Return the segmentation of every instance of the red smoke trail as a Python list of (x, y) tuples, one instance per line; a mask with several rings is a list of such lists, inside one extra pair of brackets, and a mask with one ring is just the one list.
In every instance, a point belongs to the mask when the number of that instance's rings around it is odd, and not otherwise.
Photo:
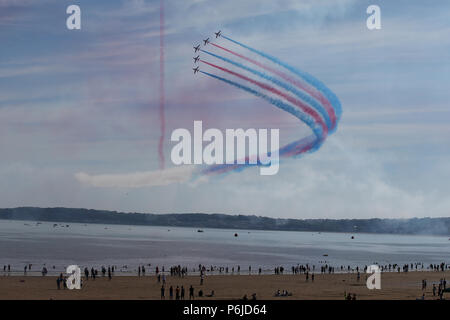
[(211, 43), (211, 45), (230, 53), (249, 62), (270, 72), (276, 75), (293, 84), (299, 88), (305, 91), (320, 102), (324, 107), (329, 115), (332, 123), (332, 128), (334, 128), (336, 124), (336, 114), (329, 101), (318, 91), (316, 89), (304, 84), (301, 82), (294, 79), (288, 75), (275, 69), (265, 65), (253, 59), (252, 59), (228, 49), (214, 43)]
[(160, 169), (164, 169), (165, 165), (164, 152), (163, 145), (165, 137), (165, 101), (164, 78), (165, 78), (164, 73), (164, 4), (163, 0), (160, 0), (160, 85), (159, 89), (160, 99), (159, 109), (160, 129), (160, 136), (158, 149), (159, 155), (159, 165)]
[[(309, 151), (313, 148), (316, 143), (316, 138), (311, 136), (298, 141), (298, 145), (291, 150), (287, 152), (282, 151), (282, 149), (278, 150), (280, 151), (279, 156), (283, 158), (286, 158), (304, 153)], [(248, 155), (245, 159), (245, 164), (238, 164), (240, 163), (232, 164), (224, 164), (211, 166), (211, 167), (202, 171), (202, 173), (208, 175), (217, 174), (221, 174), (236, 170), (237, 169), (241, 169), (245, 167), (252, 166), (252, 165), (247, 163), (249, 158)]]
[(290, 157), (292, 156), (301, 154), (306, 152), (312, 149), (314, 146), (316, 142), (317, 141), (313, 141), (305, 144), (300, 144), (292, 150), (282, 155), (284, 157)]
[(261, 82), (255, 80), (238, 73), (230, 70), (202, 60), (200, 60), (201, 62), (221, 70), (233, 75), (242, 79), (250, 82), (283, 98), (302, 109), (306, 113), (311, 116), (314, 120), (322, 126), (323, 132), (322, 140), (324, 140), (328, 133), (328, 129), (322, 118), (320, 116), (314, 109), (305, 104), (301, 101), (290, 96), (271, 86)]

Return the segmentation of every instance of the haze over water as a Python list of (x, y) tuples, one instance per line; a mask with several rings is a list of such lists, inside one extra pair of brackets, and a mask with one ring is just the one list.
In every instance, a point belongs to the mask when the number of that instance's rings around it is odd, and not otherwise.
[(126, 271), (134, 271), (139, 264), (152, 265), (147, 270), (153, 272), (156, 266), (165, 266), (166, 270), (173, 265), (196, 267), (200, 264), (233, 268), (241, 265), (241, 273), (248, 272), (249, 264), (255, 272), (261, 266), (265, 271), (281, 265), (288, 269), (293, 265), (308, 263), (317, 267), (325, 262), (334, 266), (362, 266), (374, 263), (385, 264), (423, 262), (425, 267), (432, 263), (450, 262), (450, 244), (449, 237), (375, 234), (365, 234), (241, 230), (223, 229), (203, 229), (203, 233), (193, 228), (64, 223), (43, 222), (39, 224), (34, 221), (16, 221), (0, 220), (0, 266), (10, 264), (13, 270), (22, 272), (25, 264), (33, 263), (33, 271), (39, 271), (45, 263), (50, 272), (63, 270), (67, 265), (74, 264), (86, 266), (116, 265), (118, 270), (127, 265)]

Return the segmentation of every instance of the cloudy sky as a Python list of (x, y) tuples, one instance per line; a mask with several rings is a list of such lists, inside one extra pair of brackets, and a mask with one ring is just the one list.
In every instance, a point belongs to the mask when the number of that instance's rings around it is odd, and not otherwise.
[[(68, 1), (64, 0), (0, 0), (0, 207), (33, 206), (64, 206), (136, 212), (214, 212), (300, 218), (344, 218), (450, 216), (450, 103), (450, 5), (449, 1), (261, 0), (247, 1), (165, 0), (165, 71), (166, 103), (165, 172), (158, 171), (159, 109), (159, 0)], [(328, 138), (320, 150), (300, 158), (282, 162), (277, 176), (261, 176), (256, 168), (196, 182), (178, 179), (188, 168), (173, 168), (170, 159), (170, 133), (177, 128), (192, 128), (194, 120), (202, 120), (205, 128), (280, 128), (280, 140), (289, 143), (308, 132), (295, 118), (246, 93), (204, 76), (192, 74), (192, 45), (220, 30), (233, 38), (276, 56), (322, 80), (341, 100), (343, 115), (336, 132)], [(66, 27), (66, 8), (72, 4), (80, 5), (82, 13), (82, 29), (70, 31)], [(380, 5), (382, 30), (368, 31), (366, 8), (371, 4)], [(117, 177), (128, 180), (118, 186), (94, 184), (90, 176)], [(141, 178), (150, 181), (166, 179), (164, 185), (126, 183)]]

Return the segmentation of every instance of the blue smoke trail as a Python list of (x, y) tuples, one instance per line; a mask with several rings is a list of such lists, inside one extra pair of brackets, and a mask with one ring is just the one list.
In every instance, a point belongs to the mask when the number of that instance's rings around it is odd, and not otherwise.
[(218, 76), (210, 73), (206, 72), (200, 70), (199, 72), (227, 83), (238, 88), (246, 91), (265, 100), (279, 108), (293, 115), (308, 125), (317, 137), (318, 141), (322, 141), (323, 132), (322, 127), (315, 122), (313, 118), (306, 114), (302, 112), (298, 109), (289, 104), (285, 103), (278, 99), (273, 98), (251, 88), (238, 83)]
[(313, 98), (290, 85), (276, 78), (271, 76), (266, 73), (258, 71), (254, 69), (243, 65), (243, 64), (236, 62), (232, 60), (205, 50), (200, 50), (200, 51), (224, 61), (238, 67), (250, 72), (264, 79), (268, 80), (285, 89), (293, 93), (298, 97), (308, 103), (320, 113), (322, 117), (325, 121), (330, 133), (335, 129), (332, 126), (331, 121), (328, 113), (323, 106), (319, 103)]
[[(293, 157), (298, 159), (308, 152), (309, 153), (317, 151), (320, 145), (318, 147), (317, 140), (318, 140), (314, 135), (310, 135), (310, 136), (300, 139), (289, 144), (279, 149), (279, 157)], [(257, 164), (245, 163), (247, 164), (223, 164), (210, 166), (206, 169), (202, 170), (203, 174), (217, 173), (233, 171), (241, 171), (245, 168), (255, 166), (269, 166), (273, 164), (273, 159), (270, 164), (262, 164), (258, 158)], [(272, 152), (268, 152), (268, 156), (270, 156)]]
[(337, 120), (339, 120), (341, 116), (342, 112), (342, 108), (339, 100), (335, 94), (329, 89), (319, 80), (315, 78), (311, 75), (305, 72), (295, 68), (289, 65), (270, 55), (263, 52), (250, 47), (232, 39), (223, 35), (222, 36), (223, 38), (230, 41), (267, 59), (283, 67), (302, 78), (308, 83), (318, 89), (330, 102), (335, 110)]
[[(314, 133), (314, 136), (310, 136), (293, 142), (279, 149), (279, 153), (280, 157), (287, 156), (292, 152), (302, 146), (306, 148), (309, 147), (305, 151), (313, 152), (318, 150), (323, 142), (322, 137), (322, 128), (316, 124), (316, 122), (308, 115), (301, 112), (296, 108), (277, 99), (272, 98), (258, 91), (238, 83), (210, 73), (200, 70), (199, 72), (248, 92), (269, 102), (279, 108), (293, 115), (308, 125)], [(252, 164), (248, 163), (244, 164), (230, 164), (214, 165), (203, 171), (203, 173), (208, 173), (219, 172), (222, 170), (227, 170), (240, 171), (246, 167), (263, 165), (258, 159), (257, 164)], [(300, 152), (293, 155), (296, 156), (301, 156)]]

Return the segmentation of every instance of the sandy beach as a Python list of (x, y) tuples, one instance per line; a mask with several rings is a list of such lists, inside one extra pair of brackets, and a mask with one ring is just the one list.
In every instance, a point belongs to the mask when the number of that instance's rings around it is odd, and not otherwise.
[[(432, 286), (434, 282), (437, 286), (441, 278), (450, 279), (450, 271), (440, 272), (396, 272), (382, 273), (381, 282), (381, 290), (368, 290), (365, 284), (366, 275), (362, 274), (359, 282), (355, 273), (345, 274), (316, 274), (314, 282), (306, 280), (305, 275), (214, 275), (205, 277), (204, 284), (200, 286), (200, 276), (194, 276), (179, 277), (175, 276), (167, 276), (165, 299), (169, 299), (169, 287), (182, 286), (186, 289), (186, 300), (189, 296), (188, 289), (191, 284), (195, 290), (195, 299), (241, 299), (245, 294), (249, 297), (255, 292), (257, 299), (305, 299), (318, 300), (323, 299), (344, 300), (344, 292), (355, 293), (357, 300), (365, 299), (390, 300), (400, 299), (413, 300), (422, 296), (422, 279), (427, 279), (427, 287), (425, 291), (425, 299), (438, 299), (432, 295)], [(116, 276), (110, 280), (106, 277), (100, 277), (94, 280), (85, 281), (82, 290), (57, 290), (56, 277), (52, 276), (9, 276), (5, 275), (0, 277), (0, 299), (30, 299), (45, 300), (52, 299), (56, 300), (63, 299), (152, 299), (159, 300), (161, 284), (154, 275), (141, 277), (133, 276)], [(285, 297), (275, 297), (274, 293), (279, 289), (291, 292), (293, 296)], [(197, 297), (200, 289), (206, 294), (210, 294), (213, 289), (215, 293), (214, 298), (208, 297)], [(444, 298), (450, 295), (445, 293)]]

